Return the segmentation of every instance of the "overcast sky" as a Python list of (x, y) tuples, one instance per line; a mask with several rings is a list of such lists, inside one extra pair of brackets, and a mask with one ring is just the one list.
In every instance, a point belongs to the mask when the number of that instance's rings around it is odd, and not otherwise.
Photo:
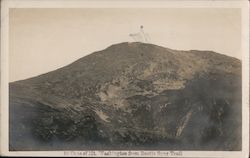
[(185, 9), (180, 9), (10, 9), (9, 23), (10, 39), (10, 52), (9, 56), (10, 70), (10, 82), (14, 81), (24, 79), (42, 74), (62, 67), (82, 57), (95, 51), (104, 49), (112, 44), (130, 41), (134, 41), (127, 35), (130, 33), (135, 33), (139, 31), (140, 24), (144, 26), (144, 31), (150, 35), (151, 39), (151, 43), (173, 49), (184, 50), (196, 49), (199, 50), (211, 50), (241, 59), (241, 16), (239, 9)]

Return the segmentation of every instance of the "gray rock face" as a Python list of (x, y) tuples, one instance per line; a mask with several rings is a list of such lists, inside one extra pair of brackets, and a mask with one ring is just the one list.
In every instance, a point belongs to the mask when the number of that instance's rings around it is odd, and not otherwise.
[(241, 150), (241, 61), (224, 55), (209, 51), (181, 51), (165, 48), (155, 45), (134, 42), (136, 43), (124, 43), (113, 45), (104, 50), (92, 54), (82, 58), (71, 64), (55, 71), (32, 78), (9, 84), (10, 90), (10, 150), (62, 150), (72, 149), (76, 150), (91, 149), (131, 149), (194, 150)]

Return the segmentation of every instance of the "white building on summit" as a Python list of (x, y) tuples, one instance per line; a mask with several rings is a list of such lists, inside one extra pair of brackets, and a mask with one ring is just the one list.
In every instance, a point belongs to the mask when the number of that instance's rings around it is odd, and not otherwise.
[(136, 42), (150, 43), (150, 38), (149, 34), (145, 33), (143, 29), (143, 27), (141, 24), (140, 28), (140, 32), (138, 33), (132, 33), (128, 35)]

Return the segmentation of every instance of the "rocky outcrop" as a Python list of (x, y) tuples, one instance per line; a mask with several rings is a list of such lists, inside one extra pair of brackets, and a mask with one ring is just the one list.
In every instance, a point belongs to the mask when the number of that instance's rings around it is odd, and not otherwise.
[(241, 61), (237, 59), (209, 51), (199, 51), (195, 50), (187, 51), (174, 50), (151, 44), (139, 43), (122, 43), (111, 46), (104, 50), (90, 54), (63, 68), (26, 80), (10, 83), (10, 150), (28, 150), (105, 149), (158, 149), (171, 150), (175, 149), (184, 150), (241, 150)]

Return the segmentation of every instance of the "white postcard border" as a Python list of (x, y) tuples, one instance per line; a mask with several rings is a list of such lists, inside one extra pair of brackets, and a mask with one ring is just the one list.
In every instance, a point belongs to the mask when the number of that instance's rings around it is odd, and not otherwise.
[[(249, 151), (249, 5), (248, 1), (184, 1), (142, 0), (135, 1), (129, 0), (117, 0), (119, 1), (111, 0), (58, 0), (3, 0), (1, 6), (1, 133), (0, 137), (1, 143), (0, 154), (7, 156), (65, 156), (88, 157), (129, 157), (133, 156), (140, 157), (205, 157), (214, 157), (218, 158), (225, 157), (231, 158), (242, 157), (248, 157)], [(116, 151), (25, 151), (27, 152), (19, 151), (8, 151), (9, 142), (8, 129), (9, 129), (8, 118), (9, 117), (8, 110), (8, 88), (9, 80), (8, 78), (9, 74), (8, 56), (9, 48), (8, 44), (9, 40), (9, 26), (8, 28), (9, 20), (9, 8), (241, 8), (242, 12), (242, 86), (242, 129), (242, 151), (173, 151), (181, 153), (181, 155), (172, 155), (170, 151), (165, 151), (165, 155), (160, 153), (159, 151), (152, 151), (152, 155), (145, 153), (143, 155), (143, 151), (132, 151), (140, 155), (129, 155), (129, 151), (122, 150), (122, 151), (114, 150)], [(126, 155), (121, 155), (123, 151)], [(144, 152), (150, 152), (149, 150)]]

